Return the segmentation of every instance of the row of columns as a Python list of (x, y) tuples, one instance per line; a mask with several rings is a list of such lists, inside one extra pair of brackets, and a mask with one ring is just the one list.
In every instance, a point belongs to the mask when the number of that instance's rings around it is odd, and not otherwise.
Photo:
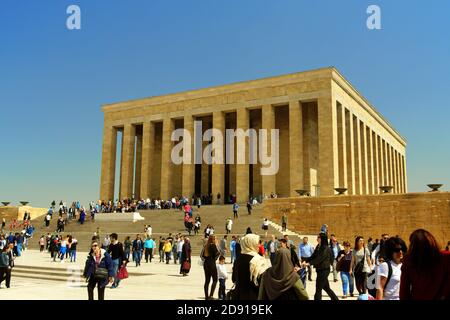
[[(171, 152), (173, 145), (171, 134), (174, 129), (174, 120), (168, 117), (162, 120), (161, 175), (159, 180), (152, 179), (153, 155), (156, 151), (152, 140), (155, 135), (155, 122), (146, 122), (142, 124), (142, 136), (137, 139), (140, 146), (139, 150), (135, 150), (136, 125), (128, 123), (119, 129), (105, 124), (104, 130), (102, 175), (101, 182), (101, 199), (110, 199), (114, 198), (115, 162), (117, 132), (123, 129), (119, 198), (131, 198), (133, 194), (133, 177), (135, 177), (135, 184), (139, 191), (135, 196), (147, 198), (151, 193), (153, 183), (160, 183), (160, 198), (165, 199), (171, 197), (172, 169)], [(280, 170), (290, 170), (289, 195), (296, 196), (295, 190), (304, 189), (303, 172), (303, 132), (301, 102), (292, 100), (289, 104), (289, 143), (290, 155), (289, 168), (280, 168)], [(235, 188), (237, 197), (240, 202), (246, 201), (249, 194), (249, 142), (246, 138), (245, 146), (246, 150), (245, 157), (246, 164), (235, 164), (236, 175)], [(190, 158), (192, 164), (182, 164), (182, 170), (181, 187), (182, 195), (187, 196), (194, 194), (195, 179), (194, 148), (194, 139), (191, 139), (191, 148), (184, 148), (184, 152), (192, 152), (183, 156)], [(213, 164), (211, 173), (212, 179), (211, 191), (214, 196), (218, 193), (224, 195), (225, 187), (225, 164)], [(261, 106), (261, 128), (269, 131), (275, 128), (275, 107), (268, 104)], [(250, 128), (250, 110), (246, 108), (236, 109), (236, 127), (245, 131)], [(276, 190), (276, 175), (262, 175), (261, 180), (262, 193), (268, 195)], [(226, 123), (226, 113), (222, 111), (215, 111), (212, 115), (212, 127), (219, 130), (225, 135)], [(187, 113), (184, 117), (184, 127), (194, 138), (195, 130), (194, 125), (195, 115)], [(272, 153), (271, 135), (268, 133), (268, 154)], [(136, 172), (132, 171), (136, 160)]]
[(403, 153), (397, 150), (352, 112), (336, 101), (338, 137), (338, 162), (339, 171), (338, 186), (348, 188), (348, 194), (379, 194), (381, 186), (393, 186), (393, 193), (407, 193), (406, 168), (406, 161)]
[[(380, 194), (379, 186), (392, 185), (396, 193), (406, 193), (406, 173), (405, 156), (390, 145), (352, 112), (330, 96), (317, 98), (317, 156), (317, 167), (318, 177), (317, 182), (320, 187), (320, 195), (333, 195), (336, 187), (348, 187), (348, 194)], [(119, 197), (123, 199), (133, 197), (133, 177), (135, 186), (139, 191), (135, 197), (148, 198), (155, 188), (155, 184), (159, 184), (160, 196), (164, 200), (172, 197), (173, 169), (174, 165), (171, 160), (171, 151), (174, 144), (171, 140), (171, 133), (175, 128), (174, 119), (167, 117), (162, 120), (161, 163), (160, 176), (151, 176), (155, 166), (154, 155), (157, 151), (155, 147), (155, 122), (143, 122), (142, 133), (138, 134), (136, 151), (135, 148), (136, 126), (132, 124), (124, 124), (123, 131)], [(288, 154), (280, 154), (280, 157), (289, 157), (289, 167), (279, 170), (289, 170), (289, 196), (296, 196), (297, 189), (307, 189), (311, 184), (310, 163), (305, 153), (311, 152), (308, 145), (311, 137), (303, 136), (306, 131), (302, 103), (297, 100), (288, 101), (289, 117), (288, 123), (289, 129)], [(105, 123), (103, 142), (103, 157), (101, 187), (101, 199), (112, 199), (114, 195), (116, 144), (118, 129)], [(190, 149), (186, 144), (183, 157), (191, 159), (191, 164), (182, 164), (180, 183), (182, 196), (191, 196), (195, 191), (195, 141), (192, 137)], [(239, 202), (246, 201), (249, 194), (249, 144), (246, 138), (245, 147), (247, 151), (245, 155), (246, 164), (236, 164), (234, 185)], [(213, 164), (211, 170), (211, 191), (214, 196), (219, 193), (225, 196), (225, 164)], [(269, 131), (275, 128), (275, 106), (267, 104), (261, 106), (261, 128)], [(236, 127), (245, 131), (250, 127), (250, 109), (240, 107), (236, 111)], [(268, 195), (276, 191), (277, 181), (276, 175), (262, 175), (261, 180), (262, 194)], [(226, 120), (226, 112), (215, 110), (212, 114), (212, 127), (221, 131), (225, 138)], [(194, 120), (196, 115), (187, 113), (184, 117), (184, 127), (194, 138), (195, 134)], [(268, 153), (271, 154), (271, 137), (268, 133)]]

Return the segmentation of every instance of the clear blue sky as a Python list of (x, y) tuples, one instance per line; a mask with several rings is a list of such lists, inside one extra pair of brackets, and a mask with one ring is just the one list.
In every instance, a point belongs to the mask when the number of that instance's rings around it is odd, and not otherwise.
[[(136, 0), (132, 1), (100, 0), (72, 0), (32, 1), (1, 0), (0, 5), (0, 201), (29, 200), (33, 206), (46, 206), (52, 200), (80, 200), (85, 203), (98, 198), (100, 173), (103, 117), (100, 108), (101, 104), (312, 69), (327, 66), (336, 66), (350, 81), (407, 140), (407, 163), (409, 191), (426, 191), (428, 183), (444, 183), (446, 191), (450, 189), (450, 40), (450, 1), (442, 1), (356, 0), (350, 1), (270, 0), (170, 0)], [(66, 27), (66, 8), (71, 4), (80, 5), (82, 12), (82, 30), (70, 32)], [(371, 4), (380, 5), (382, 12), (382, 30), (371, 31), (366, 28), (367, 8)]]

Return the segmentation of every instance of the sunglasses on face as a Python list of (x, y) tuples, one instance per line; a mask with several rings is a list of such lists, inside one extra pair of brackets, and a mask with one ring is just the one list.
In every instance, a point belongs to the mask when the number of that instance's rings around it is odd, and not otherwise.
[(395, 248), (393, 251), (393, 252), (398, 253), (401, 251), (403, 251), (403, 249), (401, 248)]
[(92, 245), (92, 248), (99, 247), (97, 246), (99, 245), (96, 244)]

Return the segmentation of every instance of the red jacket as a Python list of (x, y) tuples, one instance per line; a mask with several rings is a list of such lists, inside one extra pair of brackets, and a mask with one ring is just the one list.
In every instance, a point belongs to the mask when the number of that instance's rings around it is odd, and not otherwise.
[(441, 262), (432, 267), (428, 272), (419, 273), (406, 260), (402, 265), (401, 269), (400, 294), (400, 300), (450, 300), (450, 254), (446, 252), (442, 252), (441, 258)]

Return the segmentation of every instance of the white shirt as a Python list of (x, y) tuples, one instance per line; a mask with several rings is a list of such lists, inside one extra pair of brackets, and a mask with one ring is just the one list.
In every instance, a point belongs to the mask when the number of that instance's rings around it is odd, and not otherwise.
[[(391, 277), (384, 290), (384, 295), (383, 300), (399, 300), (399, 291), (400, 287), (401, 269), (402, 263), (396, 265), (393, 261), (389, 261), (392, 267), (392, 273)], [(386, 261), (378, 266), (378, 272), (377, 281), (379, 284), (379, 278), (382, 276), (388, 279), (389, 269)]]
[(177, 251), (180, 252), (182, 251), (182, 248), (184, 244), (184, 240), (182, 241), (178, 241), (177, 247)]
[(270, 246), (270, 251), (271, 253), (275, 253), (276, 249), (275, 251), (275, 241), (271, 241)]
[(232, 229), (232, 224), (233, 224), (232, 220), (228, 220), (227, 225), (227, 229), (230, 230)]
[(217, 264), (217, 268), (218, 278), (221, 279), (225, 279), (225, 281), (228, 277), (227, 270), (225, 264)]
[(152, 235), (152, 227), (147, 227), (146, 234), (150, 236)]

